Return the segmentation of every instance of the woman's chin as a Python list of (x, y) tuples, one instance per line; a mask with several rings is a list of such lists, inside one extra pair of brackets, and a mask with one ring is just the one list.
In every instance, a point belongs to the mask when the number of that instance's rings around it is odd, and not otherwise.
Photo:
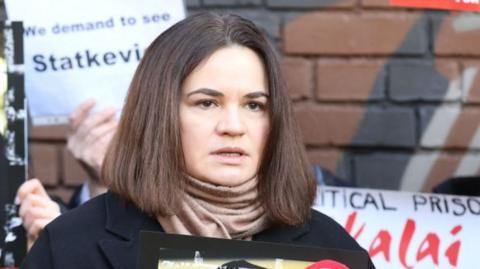
[(250, 174), (242, 173), (224, 172), (220, 171), (213, 171), (211, 172), (215, 172), (210, 176), (199, 178), (201, 180), (212, 184), (226, 186), (231, 186), (231, 187), (240, 185), (245, 182), (252, 178), (255, 174), (249, 173)]

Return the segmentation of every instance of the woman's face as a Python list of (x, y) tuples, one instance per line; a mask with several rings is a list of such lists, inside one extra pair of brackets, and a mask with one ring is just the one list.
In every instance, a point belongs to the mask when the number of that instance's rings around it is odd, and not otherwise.
[(239, 185), (257, 174), (267, 136), (270, 128), (268, 108), (269, 99), (266, 76), (262, 61), (251, 49), (242, 46), (234, 45), (219, 49), (194, 69), (184, 82), (182, 90), (182, 98), (180, 106), (181, 137), (187, 173), (197, 179), (219, 185), (234, 186)]

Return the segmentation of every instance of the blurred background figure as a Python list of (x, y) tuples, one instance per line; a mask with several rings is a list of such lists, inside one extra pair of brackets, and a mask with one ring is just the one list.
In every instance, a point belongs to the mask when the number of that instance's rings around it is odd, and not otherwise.
[(443, 181), (439, 184), (432, 188), (432, 192), (435, 193), (456, 195), (475, 196), (480, 196), (480, 176), (460, 176), (456, 177), (449, 178)]
[(95, 100), (87, 100), (78, 107), (72, 114), (70, 118), (68, 135), (67, 140), (67, 148), (87, 172), (90, 177), (86, 182), (78, 187), (71, 198), (70, 202), (64, 203), (61, 199), (49, 196), (44, 187), (39, 179), (34, 179), (26, 181), (18, 190), (16, 199), (16, 203), (20, 204), (20, 214), (30, 242), (35, 241), (43, 227), (62, 213), (69, 209), (77, 207), (90, 199), (106, 191), (106, 188), (98, 181), (100, 169), (109, 143), (113, 136), (117, 126), (116, 109), (110, 108), (97, 112), (91, 112), (95, 105)]

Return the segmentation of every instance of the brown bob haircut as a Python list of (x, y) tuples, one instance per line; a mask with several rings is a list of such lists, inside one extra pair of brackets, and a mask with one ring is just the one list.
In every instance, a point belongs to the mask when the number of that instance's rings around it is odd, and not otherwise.
[(258, 173), (259, 200), (263, 205), (271, 222), (293, 225), (302, 224), (309, 216), (316, 191), (316, 184), (294, 121), (290, 104), (275, 51), (263, 31), (259, 30), (252, 22), (235, 15), (221, 15), (209, 13), (198, 13), (178, 22), (155, 39), (146, 51), (133, 77), (117, 132), (113, 139), (105, 158), (102, 170), (102, 181), (109, 189), (135, 204), (146, 213), (155, 216), (160, 215), (165, 216), (175, 214), (179, 208), (185, 183), (185, 168), (179, 120), (179, 106), (182, 94), (182, 84), (188, 75), (204, 60), (220, 48), (236, 44), (252, 49), (263, 61), (268, 78), (269, 96), (270, 130)]

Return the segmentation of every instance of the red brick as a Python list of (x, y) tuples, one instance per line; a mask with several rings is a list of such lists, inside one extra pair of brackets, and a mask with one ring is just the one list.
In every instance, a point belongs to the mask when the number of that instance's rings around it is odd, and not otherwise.
[(80, 185), (84, 182), (89, 179), (89, 177), (85, 170), (82, 167), (78, 161), (77, 161), (65, 146), (62, 150), (62, 157), (64, 166), (63, 169), (62, 177), (66, 186), (76, 186)]
[(296, 118), (302, 135), (303, 141), (305, 144), (318, 145), (327, 145), (329, 142), (328, 132), (324, 127), (326, 121), (325, 117), (318, 106), (300, 104), (296, 104), (294, 108)]
[(297, 104), (295, 108), (295, 113), (302, 135), (304, 143), (308, 145), (348, 145), (357, 129), (358, 125), (363, 114), (363, 110), (361, 107), (346, 105), (313, 105)]
[(365, 7), (378, 8), (389, 8), (387, 7), (394, 8), (399, 8), (397, 7), (392, 7), (390, 4), (389, 0), (361, 0), (361, 6)]
[(465, 98), (467, 103), (480, 103), (480, 61), (468, 61), (463, 64), (464, 68), (463, 69), (463, 82), (462, 84), (464, 88), (464, 92), (468, 93)]
[(313, 84), (312, 86), (313, 78), (313, 64), (308, 60), (301, 58), (289, 58), (291, 57), (283, 59), (283, 65), (285, 77), (289, 94), (292, 99), (308, 98), (312, 96)]
[[(434, 44), (434, 51), (436, 55), (473, 55), (480, 56), (480, 26), (479, 26), (473, 22), (469, 21), (469, 18), (475, 18), (474, 15), (466, 15), (463, 13), (457, 13), (443, 18), (443, 22), (439, 24), (440, 29), (436, 29), (437, 35)], [(476, 19), (478, 22), (478, 14)]]
[(307, 152), (309, 159), (312, 164), (317, 164), (321, 167), (333, 172), (336, 171), (338, 162), (340, 161), (343, 155), (343, 154), (340, 150), (334, 149), (315, 149), (313, 150), (308, 150)]
[(471, 143), (474, 136), (477, 130), (480, 125), (480, 108), (474, 107), (468, 107), (463, 109), (452, 127), (448, 136), (445, 143), (445, 147), (450, 148), (471, 148)]
[(460, 77), (460, 71), (458, 62), (454, 60), (442, 59), (436, 59), (434, 63), (436, 71), (438, 72), (447, 79), (450, 80), (459, 79)]
[[(416, 22), (419, 16), (415, 14), (397, 13), (393, 14), (389, 13), (363, 13), (359, 14), (347, 13), (325, 13), (317, 12), (301, 16), (291, 21), (286, 25), (284, 33), (284, 49), (286, 53), (296, 54), (341, 55), (357, 55), (362, 54), (389, 55), (396, 51), (404, 40), (405, 36)], [(414, 53), (423, 53), (427, 50), (426, 33), (426, 23), (422, 21), (422, 29), (417, 31), (411, 37), (415, 44), (411, 46), (404, 46), (405, 52)]]
[(59, 184), (59, 159), (58, 146), (55, 144), (40, 144), (34, 143), (30, 145), (31, 158), (30, 171), (33, 173), (28, 177), (34, 178), (38, 178), (41, 182), (47, 186), (53, 186)]
[(453, 176), (461, 160), (462, 154), (450, 154), (444, 153), (440, 155), (431, 169), (422, 189), (422, 191), (426, 191), (428, 192), (432, 190), (432, 188), (445, 180)]
[[(356, 60), (352, 61), (342, 60), (319, 60), (317, 63), (317, 70), (316, 97), (320, 100), (360, 100), (362, 101), (370, 99), (383, 99), (385, 90), (385, 72), (383, 72), (384, 61), (376, 61)], [(372, 90), (376, 82), (379, 88), (371, 97)]]
[(53, 126), (35, 126), (31, 128), (29, 136), (30, 140), (66, 140), (68, 127), (66, 126), (68, 125), (55, 125)]

